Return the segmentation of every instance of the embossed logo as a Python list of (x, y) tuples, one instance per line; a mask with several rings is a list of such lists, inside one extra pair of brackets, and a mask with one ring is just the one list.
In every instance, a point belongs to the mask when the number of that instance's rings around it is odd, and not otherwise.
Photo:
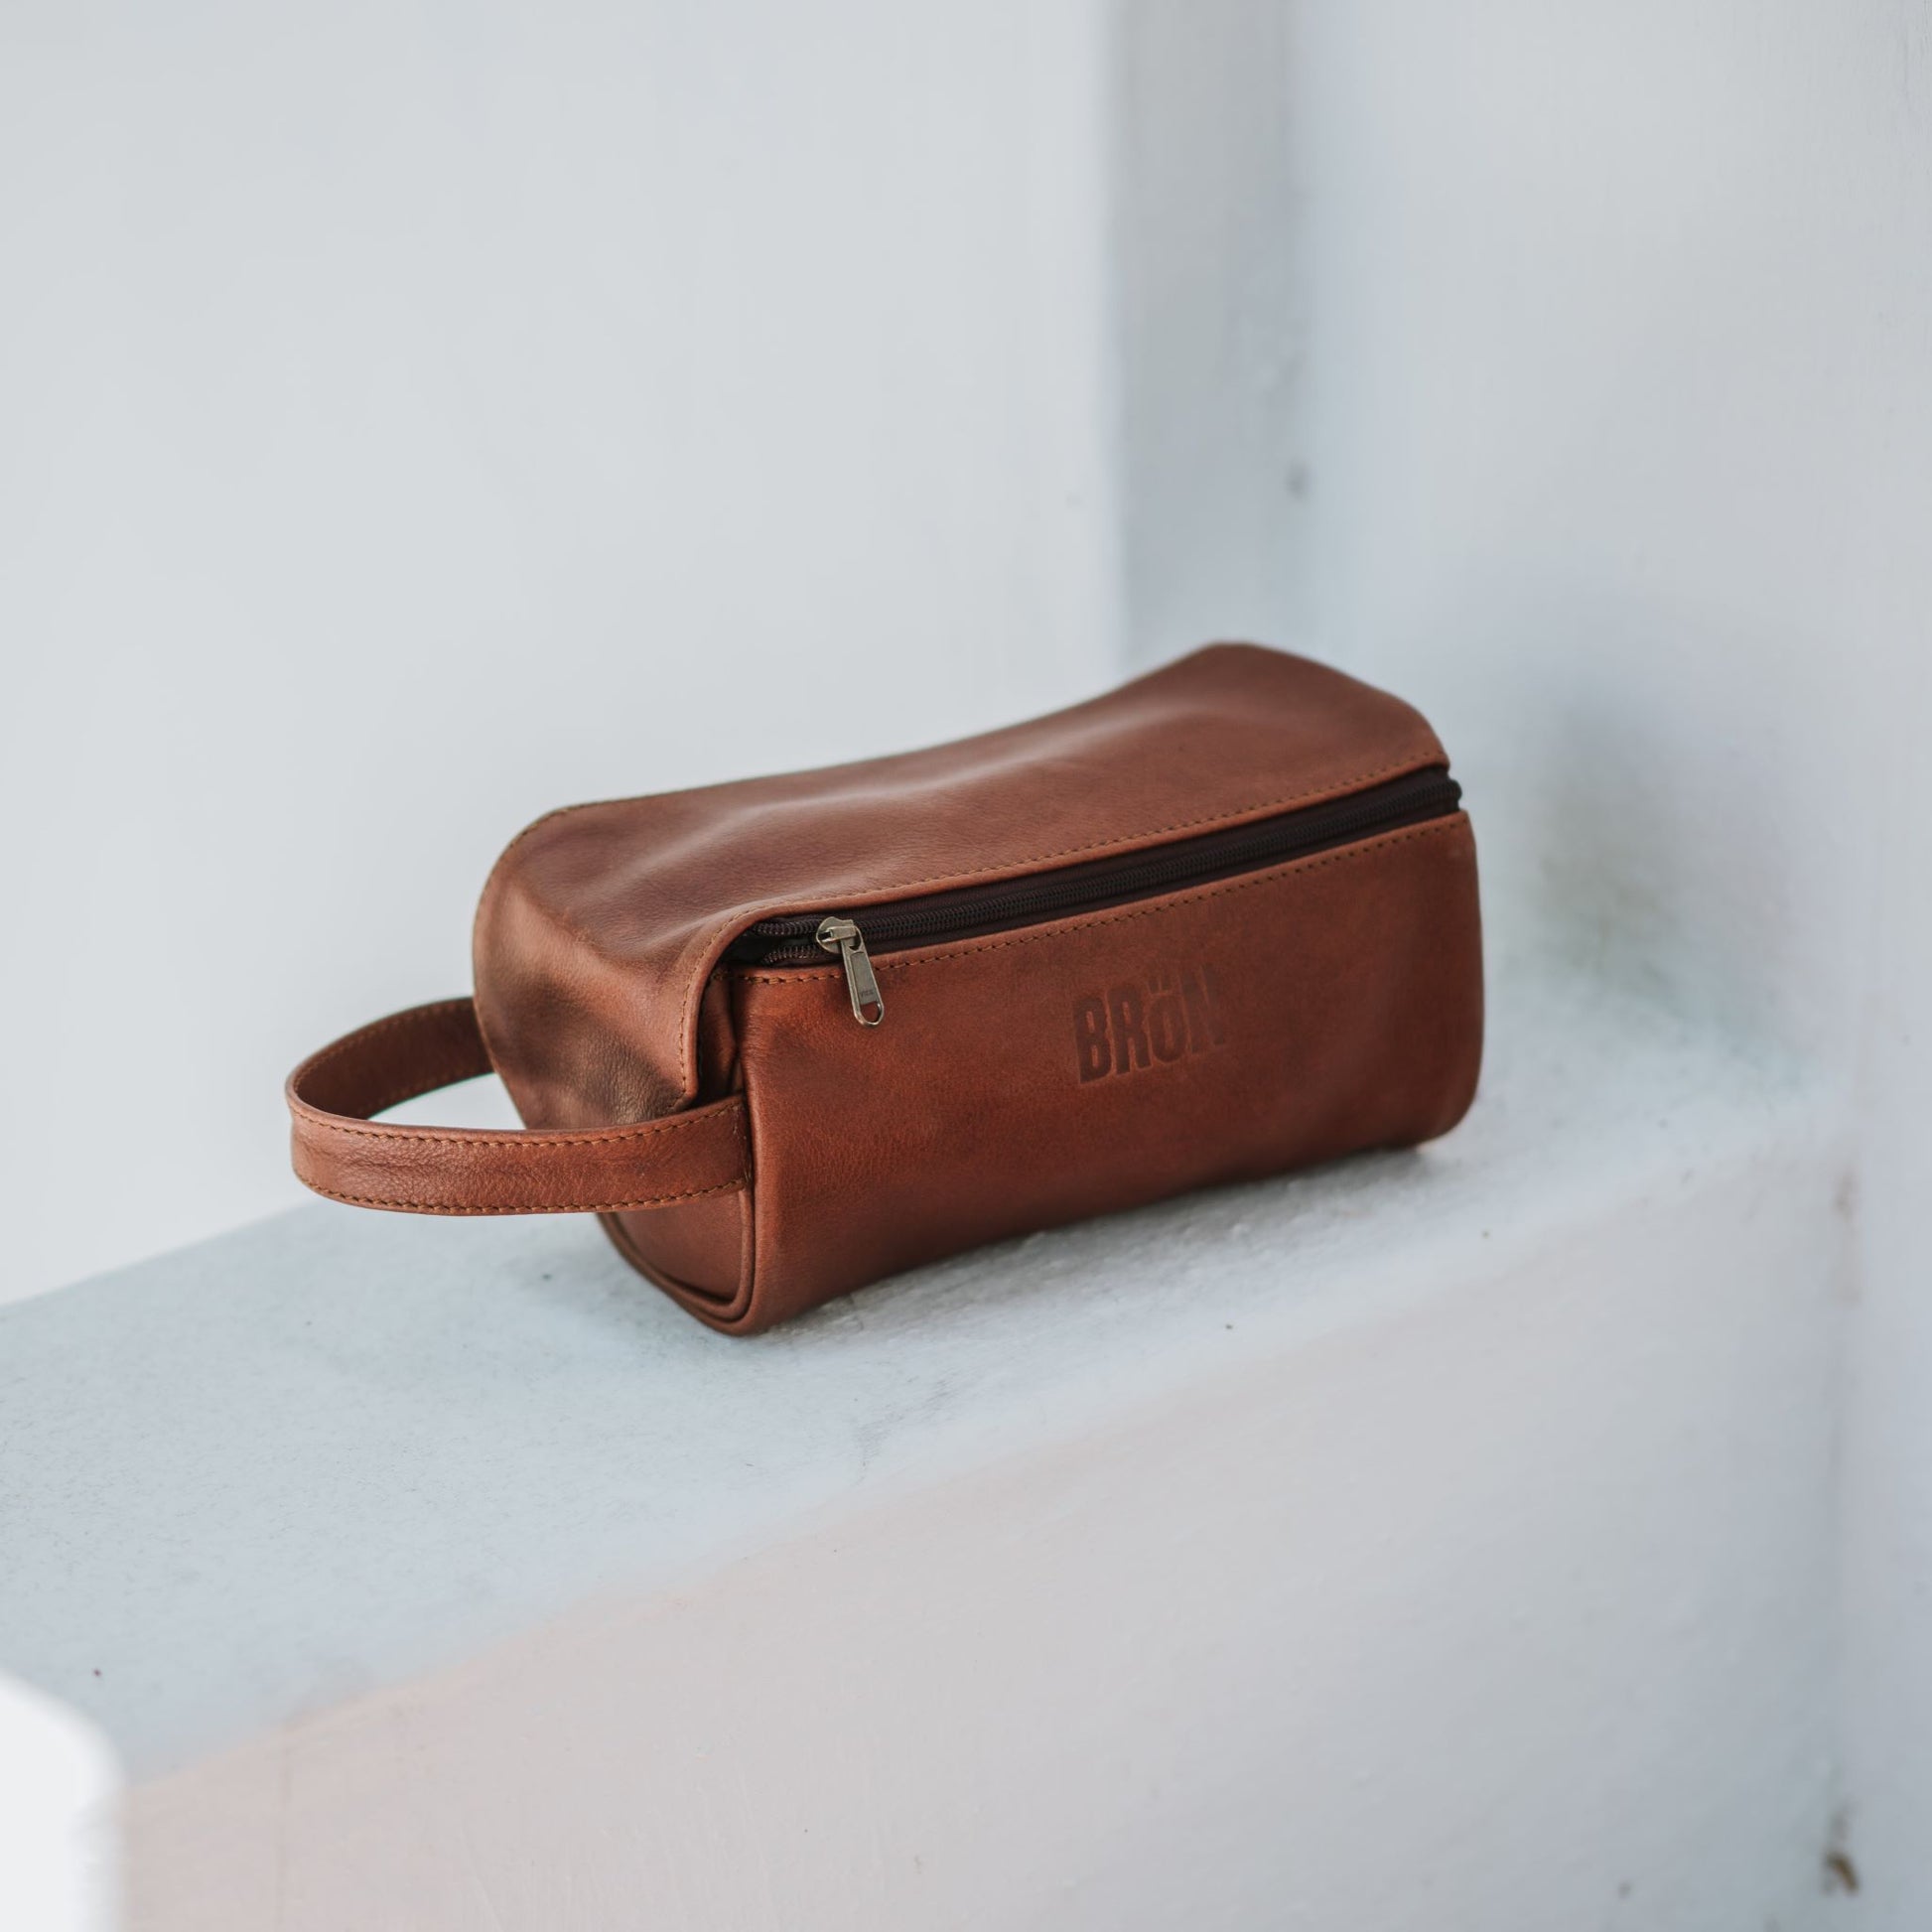
[(1074, 1010), (1074, 1035), (1079, 1078), (1083, 1084), (1112, 1074), (1126, 1074), (1221, 1047), (1226, 1041), (1219, 992), (1212, 968), (1205, 962), (1164, 969), (1147, 981), (1125, 982), (1079, 999)]

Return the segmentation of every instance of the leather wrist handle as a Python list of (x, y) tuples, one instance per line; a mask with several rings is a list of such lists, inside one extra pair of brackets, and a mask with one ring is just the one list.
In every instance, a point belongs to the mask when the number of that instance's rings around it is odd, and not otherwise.
[(345, 1035), (307, 1059), (287, 1080), (294, 1172), (316, 1192), (360, 1206), (447, 1215), (629, 1211), (658, 1207), (743, 1186), (749, 1166), (743, 1099), (738, 1096), (633, 1126), (550, 1131), (454, 1129), (373, 1122), (371, 1117), (401, 1101), (492, 1070), (471, 999), (460, 998), (406, 1010)]

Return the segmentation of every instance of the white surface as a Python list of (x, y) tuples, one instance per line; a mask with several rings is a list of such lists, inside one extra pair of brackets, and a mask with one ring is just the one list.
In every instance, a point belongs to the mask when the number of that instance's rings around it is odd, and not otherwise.
[(120, 1768), (97, 1730), (66, 1706), (0, 1672), (0, 1924), (21, 1932), (110, 1932), (116, 1926)]
[[(223, 0), (75, 8), (22, 0), (0, 13), (0, 812), (19, 834), (10, 844), (0, 1003), (15, 1016), (0, 1138), (9, 1226), (0, 1297), (79, 1277), (292, 1202), (279, 1084), (299, 1055), (378, 1012), (467, 987), (469, 921), (488, 864), (522, 823), (557, 804), (900, 749), (1036, 712), (1111, 682), (1115, 601), (1108, 291), (1101, 221), (1106, 97), (1097, 6), (1005, 0), (933, 10), (875, 0), (513, 4), (246, 6)], [(134, 1096), (158, 1127), (102, 1165), (74, 1155)]]
[[(143, 1927), (284, 1924), (473, 1925), (602, 1927), (623, 1897), (666, 1926), (1150, 1925), (1283, 1924), (1411, 1925), (1424, 1898), (1434, 1926), (1727, 1925), (1739, 1900), (1793, 1925), (1815, 1886), (1829, 1763), (1830, 1407), (1846, 1230), (1810, 1091), (1786, 1066), (1618, 997), (1501, 986), (1487, 1091), (1467, 1126), (1436, 1149), (1178, 1203), (956, 1260), (746, 1344), (697, 1328), (572, 1223), (435, 1224), (317, 1207), (0, 1313), (0, 1403), (19, 1426), (0, 1525), (22, 1562), (0, 1616), (0, 1661), (93, 1711), (137, 1772), (130, 1877)], [(111, 1429), (85, 1390), (116, 1390)]]

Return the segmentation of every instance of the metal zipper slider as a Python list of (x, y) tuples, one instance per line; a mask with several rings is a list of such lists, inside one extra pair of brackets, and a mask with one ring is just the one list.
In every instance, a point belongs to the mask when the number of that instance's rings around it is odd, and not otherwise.
[(821, 923), (816, 932), (817, 943), (825, 950), (839, 955), (844, 969), (853, 1015), (863, 1027), (878, 1027), (885, 1017), (884, 1002), (860, 928), (853, 920), (830, 914)]

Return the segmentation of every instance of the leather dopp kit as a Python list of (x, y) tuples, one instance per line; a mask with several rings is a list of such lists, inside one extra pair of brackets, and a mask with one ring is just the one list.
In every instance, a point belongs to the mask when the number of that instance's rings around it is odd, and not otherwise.
[[(1442, 744), (1414, 708), (1329, 667), (1254, 645), (1205, 648), (1097, 699), (1031, 722), (898, 757), (565, 809), (538, 820), (508, 847), (486, 883), (474, 931), (475, 995), (397, 1013), (323, 1048), (289, 1078), (295, 1172), (317, 1192), (361, 1206), (443, 1215), (595, 1212), (625, 1259), (707, 1324), (749, 1334), (889, 1274), (973, 1246), (1215, 1183), (1253, 1179), (1367, 1149), (1417, 1145), (1453, 1127), (1473, 1098), (1483, 1034), (1481, 948), (1474, 839)], [(398, 1102), (494, 1069), (526, 1127), (472, 1131), (375, 1120)]]

